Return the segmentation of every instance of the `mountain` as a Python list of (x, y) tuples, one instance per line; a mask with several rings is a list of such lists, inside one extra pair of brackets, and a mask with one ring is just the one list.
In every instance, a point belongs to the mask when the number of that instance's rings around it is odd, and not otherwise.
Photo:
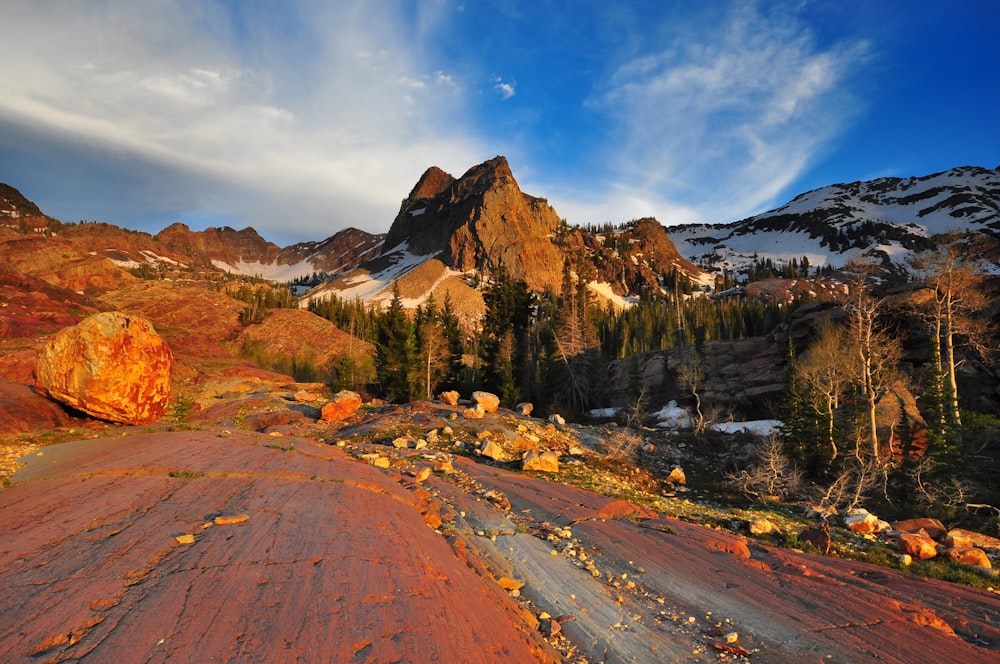
[(447, 292), (459, 311), (473, 317), (482, 313), (481, 297), (470, 285), (481, 276), (490, 277), (501, 264), (510, 277), (522, 280), (535, 292), (560, 292), (566, 261), (589, 274), (580, 274), (600, 300), (627, 307), (627, 296), (659, 289), (664, 275), (675, 270), (698, 282), (706, 283), (706, 273), (679, 254), (661, 225), (651, 218), (600, 234), (569, 227), (545, 199), (522, 193), (505, 157), (499, 156), (472, 167), (458, 179), (436, 167), (427, 168), (405, 199), (384, 241), (385, 252), (357, 269), (310, 292), (306, 299), (321, 299), (332, 294), (347, 300), (383, 301), (389, 299), (392, 285), (397, 284), (406, 306), (412, 309), (432, 293), (439, 299)]
[(264, 239), (252, 228), (246, 228), (238, 231), (229, 227), (208, 228), (203, 231), (193, 231), (183, 223), (178, 222), (169, 226), (155, 236), (163, 245), (227, 272), (249, 276), (260, 276), (269, 280), (290, 281), (317, 273), (337, 274), (347, 271), (378, 253), (382, 246), (384, 235), (372, 234), (353, 228), (344, 229), (322, 241), (301, 243), (282, 248)]
[(811, 265), (840, 267), (851, 257), (868, 251), (885, 261), (900, 265), (912, 253), (934, 246), (933, 236), (955, 229), (1000, 235), (1000, 168), (994, 170), (965, 166), (922, 177), (888, 178), (826, 186), (800, 195), (780, 208), (730, 224), (698, 224), (668, 227), (668, 234), (683, 255), (693, 262), (719, 270), (744, 271), (758, 259), (770, 259), (777, 265), (806, 257)]

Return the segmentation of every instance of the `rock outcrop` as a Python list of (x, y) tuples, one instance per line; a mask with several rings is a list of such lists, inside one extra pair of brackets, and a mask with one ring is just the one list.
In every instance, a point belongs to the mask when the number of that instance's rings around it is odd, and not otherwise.
[(88, 317), (75, 326), (64, 329), (50, 339), (41, 351), (36, 364), (36, 387), (55, 400), (100, 419), (129, 424), (148, 424), (156, 421), (165, 413), (169, 398), (173, 357), (169, 348), (150, 323), (144, 319), (119, 312), (105, 312)]
[(522, 193), (505, 157), (499, 156), (472, 168), (457, 180), (435, 167), (427, 170), (404, 201), (383, 245), (390, 250), (405, 243), (409, 251), (418, 255), (437, 255), (451, 268), (462, 271), (475, 269), (490, 272), (502, 263), (513, 277), (525, 280), (533, 290), (560, 289), (563, 256), (550, 237), (561, 224), (557, 213), (545, 200)]

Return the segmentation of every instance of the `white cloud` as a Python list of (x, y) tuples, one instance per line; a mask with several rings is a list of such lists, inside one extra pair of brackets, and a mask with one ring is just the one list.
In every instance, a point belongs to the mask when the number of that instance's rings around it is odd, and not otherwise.
[(504, 81), (499, 77), (494, 78), (494, 89), (497, 90), (503, 100), (511, 99), (516, 94), (516, 90), (514, 84)]
[(844, 88), (850, 69), (865, 57), (864, 44), (839, 45), (825, 51), (818, 48), (807, 30), (792, 18), (762, 16), (752, 6), (729, 14), (723, 22), (701, 30), (687, 26), (659, 51), (634, 58), (618, 68), (601, 94), (589, 100), (589, 106), (607, 114), (616, 123), (615, 147), (609, 159), (619, 178), (646, 192), (646, 198), (662, 199), (668, 208), (699, 211), (703, 221), (727, 221), (769, 205), (816, 157), (841, 130), (852, 112), (852, 102)]
[[(384, 232), (397, 211), (398, 201), (431, 163), (462, 171), (482, 153), (462, 126), (463, 91), (450, 74), (429, 62), (400, 19), (363, 0), (336, 3), (335, 7), (309, 0), (282, 4), (266, 16), (241, 10), (237, 17), (227, 14), (224, 3), (189, 3), (66, 2), (56, 15), (50, 5), (29, 0), (14, 0), (5, 10), (5, 28), (18, 34), (19, 46), (0, 59), (0, 131), (16, 131), (19, 126), (155, 164), (157, 173), (174, 172), (188, 183), (192, 176), (203, 183), (201, 190), (189, 190), (188, 213), (242, 219), (265, 234), (288, 234), (291, 225), (300, 239), (322, 237), (346, 224)], [(423, 13), (422, 31), (432, 35), (435, 12)]]

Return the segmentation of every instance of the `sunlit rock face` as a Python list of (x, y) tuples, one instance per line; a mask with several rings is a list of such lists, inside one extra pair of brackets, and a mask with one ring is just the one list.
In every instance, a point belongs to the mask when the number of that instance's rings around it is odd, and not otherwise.
[(117, 312), (105, 312), (88, 317), (75, 326), (66, 328), (52, 337), (40, 352), (35, 367), (36, 387), (53, 399), (100, 419), (129, 424), (148, 424), (156, 421), (164, 414), (168, 404), (173, 357), (169, 347), (146, 319)]

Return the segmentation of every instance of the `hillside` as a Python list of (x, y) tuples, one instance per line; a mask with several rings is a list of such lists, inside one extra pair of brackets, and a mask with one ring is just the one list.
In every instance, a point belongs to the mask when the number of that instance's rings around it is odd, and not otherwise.
[(913, 253), (933, 246), (933, 237), (956, 229), (1000, 235), (1000, 168), (992, 170), (976, 167), (960, 167), (921, 177), (879, 179), (826, 186), (800, 195), (780, 208), (733, 223), (674, 226), (668, 228), (668, 234), (683, 255), (695, 263), (738, 272), (745, 271), (755, 260), (770, 258), (777, 265), (806, 257), (811, 265), (841, 267), (848, 259), (861, 253), (873, 252), (885, 261), (900, 265)]

